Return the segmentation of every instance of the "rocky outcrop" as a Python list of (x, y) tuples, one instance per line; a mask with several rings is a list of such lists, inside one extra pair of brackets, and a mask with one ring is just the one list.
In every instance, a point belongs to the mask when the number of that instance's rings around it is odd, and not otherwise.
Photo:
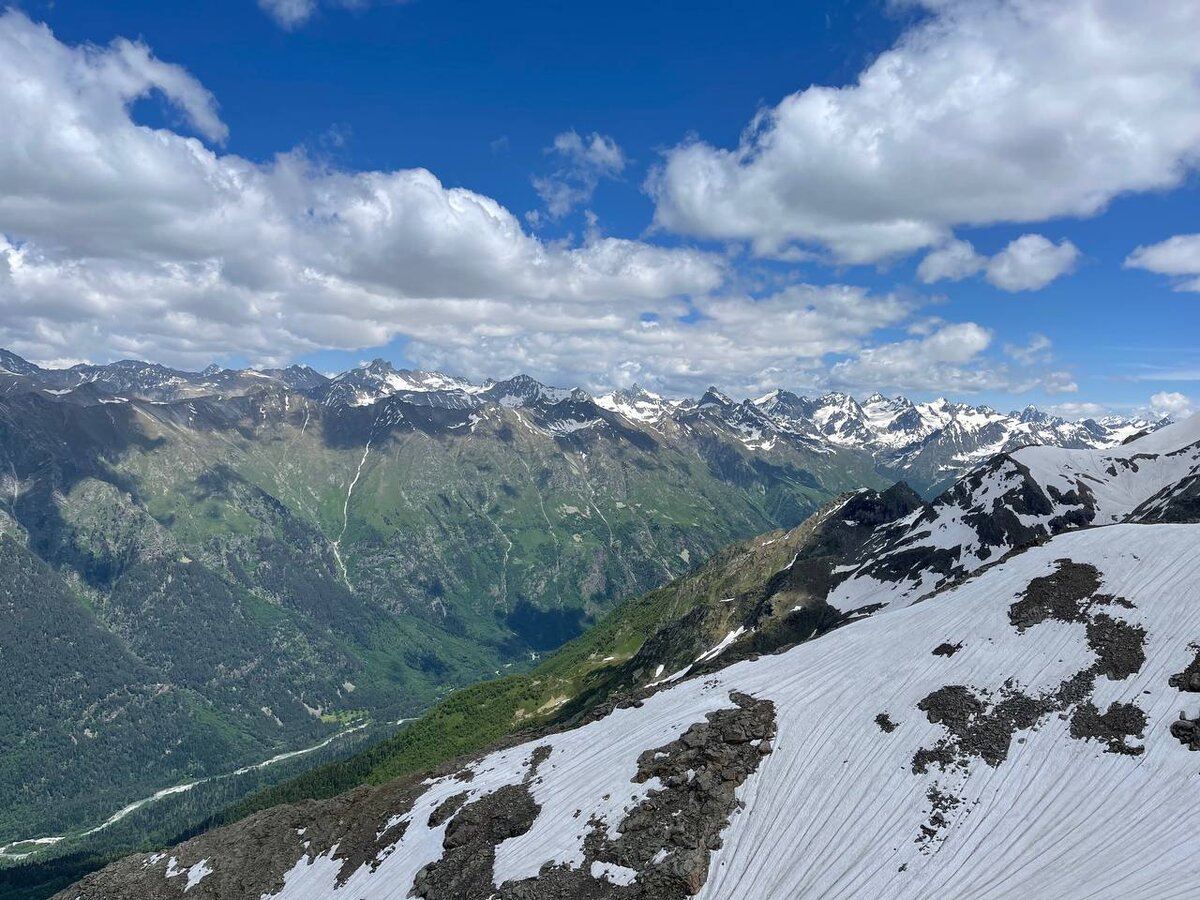
[[(495, 850), (504, 841), (527, 833), (542, 811), (531, 790), (552, 750), (549, 744), (536, 745), (525, 760), (523, 779), (472, 798), (466, 788), (446, 797), (427, 818), (429, 828), (444, 827), (441, 856), (416, 873), (411, 895), (426, 900), (553, 900), (576, 898), (607, 900), (681, 900), (696, 893), (707, 879), (709, 855), (722, 844), (720, 835), (738, 805), (736, 792), (771, 751), (776, 728), (772, 702), (733, 692), (733, 707), (712, 712), (666, 745), (647, 749), (638, 758), (634, 783), (651, 787), (611, 830), (600, 818), (588, 822), (582, 866), (546, 866), (536, 877), (495, 885)], [(168, 852), (130, 857), (92, 875), (59, 896), (59, 900), (175, 900), (186, 885), (188, 896), (216, 900), (254, 900), (280, 892), (298, 865), (324, 858), (336, 864), (338, 886), (362, 870), (373, 871), (386, 862), (409, 827), (413, 806), (433, 781), (409, 777), (377, 788), (360, 788), (332, 800), (280, 806), (186, 842)], [(470, 767), (456, 772), (464, 787), (470, 783)]]

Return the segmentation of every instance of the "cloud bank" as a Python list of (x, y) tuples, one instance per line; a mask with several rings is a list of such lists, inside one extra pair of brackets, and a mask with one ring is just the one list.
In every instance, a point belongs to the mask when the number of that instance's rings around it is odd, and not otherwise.
[[(270, 364), (322, 349), (359, 350), (403, 338), (414, 361), (473, 375), (501, 375), (520, 370), (595, 387), (636, 381), (686, 391), (716, 380), (732, 389), (851, 387), (941, 391), (1073, 391), (1076, 384), (1041, 351), (1028, 363), (1004, 352), (984, 325), (919, 318), (929, 298), (836, 284), (789, 283), (790, 274), (763, 291), (730, 256), (673, 239), (655, 243), (588, 232), (581, 242), (543, 241), (498, 201), (419, 169), (345, 172), (292, 150), (261, 164), (221, 150), (229, 137), (215, 98), (187, 70), (159, 59), (142, 43), (119, 40), (105, 47), (68, 45), (18, 11), (0, 14), (0, 118), (9, 124), (0, 148), (0, 342), (36, 359), (143, 356), (188, 366), (237, 357)], [(1079, 251), (1069, 242), (1026, 234), (989, 258), (950, 233), (957, 223), (1095, 211), (1116, 191), (1164, 186), (1181, 175), (1200, 129), (1191, 44), (1179, 37), (1198, 23), (1182, 11), (1145, 13), (1135, 22), (1107, 3), (955, 2), (941, 3), (850, 88), (810, 88), (761, 117), (738, 152), (691, 144), (672, 151), (655, 183), (659, 226), (752, 243), (759, 252), (782, 254), (815, 244), (842, 260), (869, 261), (928, 245), (918, 276), (929, 283), (981, 275), (1003, 290), (1036, 290), (1075, 267)], [(585, 205), (601, 180), (623, 176), (629, 161), (613, 137), (567, 131), (555, 138), (543, 194), (549, 216)], [(1067, 6), (1091, 22), (1088, 40), (1066, 58), (1044, 59), (1062, 30)], [(130, 106), (154, 93), (178, 112), (178, 128), (151, 128), (134, 120)], [(1059, 138), (1094, 131), (1096, 152), (1082, 161)], [(1014, 109), (1035, 81), (1052, 94), (1033, 110)], [(1145, 102), (1099, 96), (1116, 79)], [(1104, 37), (1119, 36), (1104, 67), (1094, 74)], [(942, 134), (933, 163), (915, 148)], [(1116, 119), (1125, 117), (1124, 156), (1116, 146)], [(298, 17), (314, 9), (302, 0), (287, 7)], [(934, 82), (955, 72), (948, 97)], [(968, 107), (995, 100), (986, 117)], [(873, 138), (864, 131), (868, 115), (877, 115)], [(1050, 79), (1050, 64), (1075, 87)], [(1158, 117), (1170, 106), (1170, 128)]]
[(723, 149), (696, 140), (672, 149), (648, 185), (656, 201), (656, 220), (661, 228), (706, 238), (748, 242), (759, 255), (784, 257), (816, 247), (844, 264), (876, 262), (947, 242), (956, 227), (1002, 223), (1033, 223), (1064, 216), (1092, 216), (1119, 194), (1175, 187), (1197, 163), (1200, 140), (1200, 7), (1195, 3), (1130, 4), (1124, 0), (917, 0), (905, 4), (924, 16), (847, 87), (814, 86), (789, 96), (754, 119), (737, 148)]

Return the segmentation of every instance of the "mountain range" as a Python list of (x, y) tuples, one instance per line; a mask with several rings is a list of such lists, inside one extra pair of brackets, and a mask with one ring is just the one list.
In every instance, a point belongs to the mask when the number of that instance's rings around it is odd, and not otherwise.
[[(401, 761), (416, 746), (399, 734), (384, 752), (371, 751), (363, 785), (337, 796), (274, 806), (165, 850), (135, 855), (93, 875), (59, 896), (65, 899), (204, 897), (508, 898), (863, 897), (1191, 897), (1200, 869), (1186, 831), (1200, 740), (1200, 604), (1200, 420), (1199, 416), (1102, 451), (1033, 446), (993, 455), (930, 502), (903, 486), (848, 492), (796, 527), (735, 544), (669, 587), (621, 605), (605, 622), (526, 676), (495, 684), (491, 697), (520, 696), (504, 737), (423, 772)], [(418, 721), (415, 733), (453, 734), (445, 713)]]
[[(524, 375), (479, 383), (443, 373), (397, 369), (383, 358), (328, 377), (307, 366), (232, 370), (213, 366), (196, 373), (130, 359), (104, 365), (79, 364), (66, 369), (45, 369), (0, 349), (0, 391), (36, 390), (82, 404), (117, 398), (172, 402), (201, 397), (231, 398), (249, 396), (270, 388), (295, 391), (327, 406), (373, 407), (409, 404), (464, 413), (502, 407), (536, 410), (542, 414), (539, 425), (551, 434), (564, 435), (580, 429), (612, 427), (611, 412), (626, 424), (655, 430), (669, 423), (685, 425), (700, 415), (717, 422), (750, 450), (765, 455), (782, 443), (808, 451), (832, 453), (848, 449), (868, 452), (881, 472), (900, 477), (928, 496), (933, 496), (965, 470), (994, 454), (1029, 444), (1046, 444), (1082, 450), (1109, 447), (1166, 422), (1134, 417), (1111, 416), (1070, 421), (1032, 407), (1008, 413), (944, 399), (916, 403), (902, 396), (889, 398), (877, 393), (860, 402), (840, 391), (809, 399), (779, 388), (753, 400), (735, 401), (714, 386), (698, 399), (669, 399), (636, 386), (593, 396), (582, 390), (550, 387)], [(463, 427), (461, 419), (451, 419), (441, 427)]]
[[(696, 400), (669, 400), (635, 388), (599, 396), (544, 385), (525, 376), (480, 384), (440, 374), (398, 370), (379, 360), (330, 378), (307, 368), (186, 372), (140, 361), (47, 370), (0, 350), (0, 598), (8, 625), (0, 639), (5, 699), (0, 755), (0, 856), (145, 839), (136, 829), (152, 809), (163, 811), (153, 833), (167, 838), (262, 785), (244, 773), (292, 773), (302, 760), (261, 771), (262, 762), (320, 744), (314, 762), (386, 737), (455, 688), (509, 672), (515, 677), (609, 616), (615, 605), (671, 582), (733, 543), (801, 524), (846, 491), (886, 491), (901, 478), (916, 490), (887, 494), (887, 509), (916, 508), (983, 455), (1039, 441), (1090, 453), (1165, 424), (1123, 420), (1067, 422), (1030, 410), (1010, 416), (967, 405), (831, 395), (810, 401), (781, 391), (737, 403), (714, 388)], [(186, 817), (168, 815), (166, 802), (111, 820), (146, 797), (214, 780), (222, 791), (188, 790)], [(662, 610), (626, 629), (615, 659), (652, 636)], [(623, 669), (588, 689), (597, 698), (638, 679)], [(842, 560), (865, 531), (837, 537), (823, 558)], [(558, 693), (525, 710), (531, 720), (558, 709)], [(61, 677), (45, 680), (39, 660), (50, 654)], [(782, 624), (777, 640), (795, 640), (797, 624)]]

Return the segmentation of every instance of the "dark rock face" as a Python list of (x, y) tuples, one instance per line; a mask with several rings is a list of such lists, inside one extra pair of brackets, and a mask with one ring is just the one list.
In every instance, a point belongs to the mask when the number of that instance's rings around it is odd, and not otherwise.
[(1078, 564), (1068, 560), (1059, 560), (1057, 570), (1051, 575), (1033, 579), (1026, 588), (1022, 598), (1010, 606), (1009, 614), (1010, 622), (1020, 631), (1050, 619), (1062, 622), (1085, 622), (1088, 603), (1100, 588), (1100, 574), (1094, 566), (1087, 564)]
[(944, 642), (936, 647), (931, 653), (936, 656), (950, 657), (962, 649), (963, 645), (961, 642), (954, 644), (948, 642)]
[(160, 854), (131, 856), (86, 877), (73, 887), (57, 895), (58, 900), (112, 900), (179, 900), (183, 879), (165, 877), (172, 858), (182, 870), (206, 860), (213, 871), (186, 893), (189, 900), (253, 900), (279, 892), (284, 886), (284, 875), (300, 860), (331, 852), (341, 864), (338, 878), (340, 884), (364, 864), (377, 868), (407, 829), (406, 821), (387, 828), (388, 822), (408, 811), (426, 788), (418, 779), (403, 779), (378, 788), (359, 788), (331, 800), (311, 801), (271, 808), (229, 827), (211, 831)]
[(427, 866), (416, 876), (413, 893), (424, 900), (485, 900), (494, 895), (493, 877), (496, 847), (504, 840), (526, 833), (532, 826), (540, 810), (530, 794), (528, 778), (523, 784), (505, 786), (463, 807), (447, 826), (443, 844), (445, 854), (442, 859)]
[(1073, 738), (1097, 740), (1106, 743), (1109, 752), (1130, 755), (1139, 755), (1144, 752), (1144, 746), (1131, 746), (1126, 743), (1126, 737), (1143, 737), (1147, 719), (1145, 712), (1135, 705), (1126, 703), (1112, 703), (1103, 715), (1090, 701), (1077, 707), (1071, 719), (1071, 734)]
[(1200, 474), (1195, 474), (1174, 485), (1167, 487), (1143, 503), (1131, 516), (1131, 520), (1147, 523), (1200, 523)]
[(971, 757), (980, 758), (995, 768), (1006, 759), (1015, 731), (1031, 729), (1043, 717), (1055, 708), (1049, 699), (1029, 697), (1007, 685), (1001, 689), (998, 700), (992, 702), (992, 692), (977, 692), (963, 685), (949, 685), (931, 693), (916, 705), (930, 721), (946, 728), (948, 735), (931, 748), (920, 748), (914, 756), (912, 767), (913, 773), (925, 773), (934, 762), (944, 769), (965, 765)]
[(895, 731), (899, 723), (893, 722), (887, 712), (881, 712), (874, 719), (875, 724), (885, 733), (891, 733)]
[(449, 797), (439, 805), (429, 817), (427, 825), (431, 828), (436, 828), (446, 822), (460, 810), (468, 797), (468, 793), (464, 791)]
[(1031, 580), (1021, 598), (1009, 606), (1009, 621), (1020, 632), (1049, 620), (1085, 625), (1086, 642), (1097, 661), (1063, 681), (1055, 690), (1034, 697), (1021, 691), (1010, 678), (996, 690), (949, 684), (931, 693), (916, 705), (930, 721), (942, 725), (948, 733), (932, 747), (919, 748), (912, 761), (913, 773), (926, 773), (933, 764), (944, 770), (966, 767), (973, 757), (996, 767), (1007, 758), (1015, 734), (1035, 728), (1051, 713), (1065, 714), (1072, 708), (1070, 732), (1075, 739), (1101, 741), (1108, 752), (1138, 756), (1145, 748), (1127, 743), (1127, 738), (1143, 736), (1147, 720), (1144, 711), (1132, 703), (1113, 703), (1102, 713), (1090, 700), (1097, 676), (1121, 681), (1139, 672), (1144, 662), (1145, 629), (1100, 611), (1100, 607), (1133, 608), (1126, 599), (1099, 593), (1101, 574), (1095, 567), (1060, 558), (1054, 573)]
[(1170, 686), (1182, 691), (1193, 692), (1200, 692), (1200, 645), (1193, 644), (1189, 649), (1196, 651), (1196, 655), (1183, 671), (1171, 676), (1168, 682)]
[[(535, 878), (494, 886), (493, 875), (496, 846), (504, 839), (527, 832), (539, 812), (530, 792), (540, 761), (535, 758), (523, 783), (501, 789), (461, 808), (446, 828), (444, 858), (426, 867), (417, 877), (414, 894), (424, 900), (554, 900), (681, 900), (698, 892), (707, 879), (709, 854), (721, 846), (720, 834), (738, 803), (734, 792), (756, 770), (762, 758), (770, 753), (775, 727), (774, 704), (734, 692), (735, 709), (714, 712), (667, 745), (645, 751), (639, 758), (636, 783), (657, 779), (662, 786), (655, 789), (616, 826), (617, 837), (611, 839), (607, 822), (592, 819), (584, 842), (585, 858), (581, 868), (547, 864)], [(610, 881), (604, 873), (618, 872), (623, 876)]]
[[(1145, 629), (1097, 610), (1102, 607), (1133, 607), (1122, 598), (1098, 593), (1102, 578), (1097, 568), (1060, 558), (1054, 573), (1030, 581), (1021, 598), (1009, 606), (1009, 622), (1020, 632), (1049, 620), (1085, 625), (1086, 644), (1095, 655), (1095, 662), (1061, 682), (1056, 689), (1036, 696), (1025, 693), (1010, 679), (996, 689), (949, 684), (932, 692), (916, 705), (931, 722), (942, 725), (947, 734), (931, 747), (918, 748), (910, 765), (914, 774), (926, 774), (935, 766), (943, 772), (964, 769), (976, 758), (995, 768), (1006, 760), (1018, 732), (1034, 730), (1053, 712), (1065, 720), (1070, 712), (1070, 735), (1078, 740), (1103, 742), (1106, 752), (1134, 757), (1144, 752), (1144, 746), (1128, 743), (1131, 738), (1143, 738), (1147, 720), (1146, 713), (1133, 703), (1113, 703), (1102, 713), (1090, 699), (1098, 676), (1120, 681), (1137, 673), (1144, 663)], [(959, 807), (962, 799), (936, 784), (930, 790), (931, 813), (928, 821), (922, 824), (915, 839), (924, 852), (933, 852), (949, 822), (947, 815)], [(1181, 720), (1171, 732), (1184, 743), (1200, 750), (1200, 721)], [(934, 649), (935, 655), (950, 656), (962, 646), (945, 643)]]
[[(1170, 733), (1191, 751), (1200, 751), (1200, 716), (1188, 719), (1186, 712), (1181, 711), (1178, 720), (1171, 724)], [(1170, 686), (1184, 692), (1200, 692), (1200, 644), (1193, 644), (1188, 648), (1196, 652), (1195, 657), (1182, 672), (1172, 675), (1168, 681)]]
[(1189, 719), (1181, 712), (1178, 720), (1171, 724), (1170, 733), (1182, 744), (1192, 751), (1200, 751), (1200, 717)]

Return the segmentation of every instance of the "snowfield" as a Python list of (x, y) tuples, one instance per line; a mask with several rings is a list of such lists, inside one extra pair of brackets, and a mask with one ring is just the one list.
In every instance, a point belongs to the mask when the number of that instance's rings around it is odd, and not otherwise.
[[(915, 512), (907, 519), (881, 530), (865, 551), (866, 557), (830, 594), (829, 603), (844, 611), (873, 603), (911, 604), (949, 581), (994, 562), (1021, 542), (1083, 524), (1106, 525), (1124, 520), (1165, 489), (1200, 474), (1200, 414), (1140, 438), (1128, 444), (1108, 450), (1072, 450), (1049, 446), (1027, 447), (996, 458), (961, 479), (928, 510)], [(1021, 533), (995, 534), (996, 513), (1014, 513)], [(881, 573), (881, 562), (915, 557), (916, 563), (902, 578), (889, 569)], [(935, 565), (930, 551), (942, 551)]]
[[(535, 877), (547, 862), (583, 866), (585, 823), (595, 816), (612, 826), (658, 783), (632, 783), (641, 751), (665, 744), (710, 712), (731, 706), (731, 690), (774, 702), (779, 727), (773, 750), (737, 794), (744, 805), (721, 834), (725, 845), (714, 853), (701, 898), (991, 898), (1195, 898), (1200, 861), (1190, 827), (1200, 782), (1200, 757), (1170, 736), (1170, 722), (1200, 704), (1167, 684), (1197, 653), (1188, 646), (1200, 638), (1200, 527), (1192, 525), (1122, 525), (1062, 535), (923, 603), (888, 610), (781, 655), (735, 665), (707, 679), (684, 682), (585, 727), (490, 755), (472, 766), (473, 780), (440, 779), (402, 817), (408, 827), (374, 870), (364, 864), (339, 888), (336, 852), (297, 860), (275, 898), (393, 900), (409, 896), (418, 870), (442, 856), (446, 825), (429, 827), (429, 816), (447, 799), (466, 790), (469, 801), (524, 780), (537, 747), (552, 747), (529, 788), (541, 810), (529, 831), (497, 845), (494, 882)], [(1102, 591), (1133, 604), (1112, 607), (1114, 615), (1145, 630), (1145, 662), (1127, 679), (1098, 677), (1090, 700), (1102, 710), (1117, 702), (1136, 704), (1147, 716), (1142, 735), (1125, 739), (1140, 755), (1114, 752), (1102, 741), (1071, 736), (1070, 707), (1013, 732), (999, 764), (968, 754), (961, 763), (914, 773), (914, 755), (946, 738), (948, 731), (917, 708), (922, 699), (951, 684), (999, 696), (1005, 684), (1030, 696), (1044, 695), (1097, 661), (1083, 623), (1046, 621), (1019, 631), (1008, 612), (1035, 578), (1052, 575), (1066, 558), (1099, 571)], [(935, 811), (930, 791), (951, 799), (943, 825), (924, 834)], [(948, 657), (931, 652), (945, 642), (962, 647)], [(219, 874), (222, 858), (205, 858), (204, 867)], [(875, 722), (882, 713), (896, 723), (890, 733)]]

